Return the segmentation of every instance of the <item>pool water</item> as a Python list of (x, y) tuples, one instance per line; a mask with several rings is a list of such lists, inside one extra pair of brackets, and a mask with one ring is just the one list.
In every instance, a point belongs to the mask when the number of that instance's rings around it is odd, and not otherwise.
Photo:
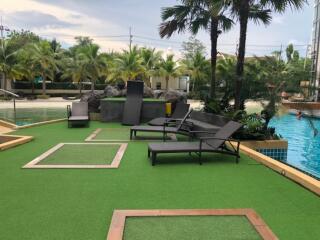
[[(276, 128), (276, 133), (280, 134), (284, 138), (288, 140), (288, 155), (286, 163), (303, 171), (319, 179), (320, 178), (320, 119), (310, 118), (303, 118), (300, 120), (297, 119), (295, 115), (289, 115), (291, 114), (278, 117), (276, 117), (271, 120), (269, 126)], [(314, 135), (314, 128), (318, 130), (319, 132), (315, 137)], [(312, 123), (309, 123), (311, 119)]]
[[(16, 113), (16, 122), (15, 124), (20, 126), (40, 122), (58, 119), (65, 118), (66, 118), (67, 113), (66, 108), (17, 108)], [(12, 108), (8, 109), (0, 109), (0, 119), (1, 119), (14, 123), (14, 112)]]

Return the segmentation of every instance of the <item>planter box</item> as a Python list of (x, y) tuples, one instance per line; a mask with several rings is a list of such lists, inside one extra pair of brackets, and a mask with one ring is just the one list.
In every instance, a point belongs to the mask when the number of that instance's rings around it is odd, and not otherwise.
[[(100, 102), (101, 121), (104, 122), (121, 122), (123, 117), (124, 104), (125, 104), (126, 99), (124, 98), (105, 98), (107, 99), (102, 99)], [(142, 122), (146, 122), (158, 117), (165, 117), (165, 101), (156, 99), (144, 99), (143, 102), (141, 113), (141, 120)]]
[(241, 144), (245, 146), (263, 154), (277, 160), (285, 161), (287, 160), (288, 142), (285, 140), (267, 140), (263, 141), (241, 141)]

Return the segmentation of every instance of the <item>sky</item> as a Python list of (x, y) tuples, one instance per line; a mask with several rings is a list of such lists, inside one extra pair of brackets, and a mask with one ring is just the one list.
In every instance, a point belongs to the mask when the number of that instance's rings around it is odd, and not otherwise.
[[(105, 51), (119, 51), (128, 47), (129, 41), (129, 29), (131, 28), (133, 44), (149, 47), (155, 47), (163, 51), (179, 54), (181, 47), (181, 43), (190, 37), (190, 33), (175, 34), (169, 39), (161, 39), (158, 32), (161, 21), (161, 8), (171, 6), (179, 3), (179, 1), (173, 0), (63, 0), (1, 0), (0, 16), (2, 17), (3, 24), (11, 30), (18, 30), (22, 29), (32, 31), (44, 38), (51, 39), (55, 38), (61, 42), (65, 48), (74, 44), (74, 36), (90, 36)], [(289, 43), (293, 43), (302, 55), (306, 54), (307, 45), (311, 43), (311, 39), (314, 1), (309, 1), (302, 10), (298, 11), (287, 10), (283, 15), (274, 14), (272, 22), (269, 26), (249, 24), (247, 42), (247, 55), (266, 55), (273, 51), (284, 49)], [(235, 25), (229, 32), (220, 35), (218, 43), (218, 51), (224, 53), (235, 54), (239, 35), (239, 26)], [(203, 42), (209, 52), (210, 49), (210, 41), (208, 32), (202, 31), (197, 34), (196, 38)]]

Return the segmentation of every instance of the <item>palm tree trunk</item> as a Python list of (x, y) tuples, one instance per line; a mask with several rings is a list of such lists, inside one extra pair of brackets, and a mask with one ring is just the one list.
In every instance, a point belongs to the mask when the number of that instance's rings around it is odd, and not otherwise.
[(46, 79), (44, 74), (42, 74), (42, 95), (46, 95)]
[(165, 78), (166, 82), (166, 91), (170, 90), (169, 89), (169, 76), (166, 76), (166, 80)]
[(241, 95), (243, 78), (244, 66), (245, 57), (246, 45), (246, 40), (249, 10), (249, 5), (248, 0), (243, 0), (241, 1), (239, 21), (240, 23), (240, 33), (239, 44), (237, 60), (236, 72), (235, 87), (235, 110), (239, 110), (241, 106)]
[(211, 72), (210, 94), (210, 98), (213, 99), (215, 98), (216, 84), (216, 71), (217, 53), (217, 49), (218, 31), (218, 21), (216, 18), (212, 17), (211, 20), (210, 34), (211, 40)]
[(95, 87), (94, 85), (94, 81), (92, 81), (91, 84), (91, 91), (94, 91)]
[(34, 95), (34, 88), (35, 90), (34, 83), (34, 79), (32, 79), (31, 82), (31, 87), (32, 93), (31, 91), (32, 95)]
[(3, 89), (6, 90), (7, 90), (7, 82), (6, 75), (3, 71)]

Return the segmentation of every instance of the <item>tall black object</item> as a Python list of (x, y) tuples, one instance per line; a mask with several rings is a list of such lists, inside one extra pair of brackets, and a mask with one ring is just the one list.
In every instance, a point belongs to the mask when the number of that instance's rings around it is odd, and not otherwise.
[(140, 123), (141, 110), (142, 108), (144, 84), (142, 81), (128, 81), (127, 84), (127, 91), (126, 102), (125, 102), (123, 115), (122, 124), (127, 125), (139, 125)]

